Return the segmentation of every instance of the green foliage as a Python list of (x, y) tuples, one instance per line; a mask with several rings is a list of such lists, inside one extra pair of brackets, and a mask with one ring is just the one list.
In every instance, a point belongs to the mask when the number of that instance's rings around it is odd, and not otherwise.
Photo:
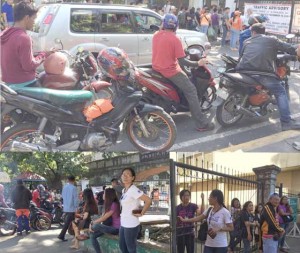
[(56, 187), (61, 185), (61, 180), (66, 178), (69, 175), (73, 175), (77, 177), (81, 177), (86, 171), (87, 173), (88, 167), (84, 163), (85, 154), (78, 152), (55, 152), (57, 153), (49, 152), (21, 153), (15, 153), (12, 152), (8, 153), (0, 153), (0, 166), (2, 170), (8, 173), (13, 177), (23, 172), (28, 171), (36, 173), (46, 178), (49, 185), (55, 185)]

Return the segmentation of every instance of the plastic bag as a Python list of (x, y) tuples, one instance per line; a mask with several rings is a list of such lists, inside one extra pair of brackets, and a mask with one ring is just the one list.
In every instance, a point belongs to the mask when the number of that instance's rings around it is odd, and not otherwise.
[(209, 26), (207, 33), (208, 37), (213, 37), (214, 39), (215, 35), (215, 32), (212, 26)]

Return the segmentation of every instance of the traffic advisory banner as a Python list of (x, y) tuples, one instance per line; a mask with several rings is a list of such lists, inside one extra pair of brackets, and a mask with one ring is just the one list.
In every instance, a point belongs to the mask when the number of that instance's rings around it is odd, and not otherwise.
[(281, 4), (265, 3), (267, 4), (261, 3), (245, 3), (245, 9), (244, 13), (247, 13), (247, 9), (252, 9), (253, 13), (256, 14), (264, 15), (264, 16), (268, 17), (268, 20), (265, 24), (266, 28), (266, 32), (274, 34), (287, 35), (289, 32), (289, 28), (291, 16), (291, 12), (292, 6), (291, 4)]
[(300, 31), (300, 4), (295, 4), (294, 6), (294, 10), (293, 21), (292, 28), (291, 32), (294, 33), (296, 33)]

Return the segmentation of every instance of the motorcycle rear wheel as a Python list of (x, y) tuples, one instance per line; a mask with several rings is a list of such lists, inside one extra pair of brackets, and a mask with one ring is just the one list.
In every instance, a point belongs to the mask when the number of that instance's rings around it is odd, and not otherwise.
[(242, 119), (243, 115), (243, 114), (239, 112), (236, 108), (237, 105), (241, 105), (242, 102), (244, 98), (244, 95), (238, 92), (234, 92), (230, 93), (227, 99), (220, 104), (217, 108), (216, 115), (216, 119), (218, 123), (224, 127), (229, 127), (234, 125)]
[(50, 229), (51, 227), (51, 220), (45, 216), (37, 216), (36, 220), (35, 218), (34, 224), (38, 231), (45, 231)]
[(1, 151), (10, 151), (9, 145), (11, 141), (15, 140), (17, 139), (22, 141), (23, 142), (33, 143), (34, 141), (34, 133), (36, 133), (39, 126), (38, 124), (30, 123), (21, 123), (11, 128), (3, 133), (1, 137), (1, 145), (0, 147)]
[(128, 137), (130, 141), (138, 150), (142, 152), (149, 151), (155, 151), (160, 152), (169, 150), (173, 145), (175, 141), (176, 137), (176, 128), (175, 124), (170, 115), (163, 111), (155, 111), (145, 114), (147, 115), (140, 116), (144, 123), (149, 135), (147, 138), (144, 134), (139, 123), (138, 116), (132, 116), (128, 119), (126, 130)]
[(8, 224), (7, 226), (4, 222), (4, 224), (0, 225), (0, 235), (3, 236), (10, 236), (15, 234), (16, 232), (17, 227), (16, 226), (13, 228), (11, 228)]

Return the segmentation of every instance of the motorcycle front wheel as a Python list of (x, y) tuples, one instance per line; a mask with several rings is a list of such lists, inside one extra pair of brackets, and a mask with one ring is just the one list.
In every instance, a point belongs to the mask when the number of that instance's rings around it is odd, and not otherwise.
[(37, 230), (40, 231), (45, 231), (50, 229), (51, 227), (51, 220), (45, 216), (37, 216), (37, 217), (34, 222), (34, 224)]
[(163, 111), (154, 111), (142, 116), (137, 115), (131, 116), (128, 120), (126, 130), (129, 139), (132, 144), (141, 152), (150, 151), (155, 152), (166, 151), (170, 149), (173, 145), (175, 141), (176, 137), (176, 128), (175, 124), (170, 115)]
[(35, 143), (37, 140), (36, 136), (39, 125), (38, 124), (30, 123), (21, 123), (4, 132), (1, 137), (1, 151), (7, 152), (12, 150), (10, 145), (12, 141), (17, 140), (22, 142), (31, 143)]
[(216, 119), (218, 123), (224, 127), (229, 127), (234, 125), (242, 119), (243, 115), (238, 109), (237, 109), (240, 104), (241, 106), (244, 99), (244, 95), (238, 92), (232, 92), (225, 101), (222, 102), (217, 108), (216, 115)]
[(0, 225), (0, 235), (3, 236), (10, 236), (15, 234), (17, 227), (15, 226), (10, 225), (12, 224), (7, 224), (5, 221), (4, 223)]

